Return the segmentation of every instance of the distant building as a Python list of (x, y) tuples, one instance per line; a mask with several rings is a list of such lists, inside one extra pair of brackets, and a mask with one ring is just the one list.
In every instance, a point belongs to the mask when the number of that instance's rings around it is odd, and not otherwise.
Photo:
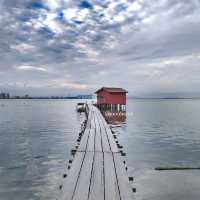
[(126, 94), (128, 93), (125, 89), (121, 88), (101, 87), (103, 88), (101, 88), (95, 92), (97, 95), (97, 105), (102, 109), (108, 109), (112, 111), (125, 111), (126, 105)]
[(86, 95), (88, 94), (84, 95), (78, 95), (77, 98), (80, 99), (92, 99), (93, 96), (91, 95)]
[(9, 99), (10, 97), (9, 93), (0, 93), (0, 99)]

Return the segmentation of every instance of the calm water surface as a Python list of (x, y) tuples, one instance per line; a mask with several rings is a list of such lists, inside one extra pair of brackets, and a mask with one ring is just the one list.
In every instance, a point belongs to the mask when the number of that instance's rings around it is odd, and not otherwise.
[(127, 111), (127, 123), (120, 128), (115, 129), (119, 135), (119, 139), (128, 153), (127, 160), (129, 168), (129, 174), (135, 176), (135, 183), (134, 185), (137, 189), (136, 196), (138, 200), (200, 200), (200, 171), (196, 170), (188, 171), (170, 171), (164, 172), (154, 171), (154, 167), (168, 167), (173, 166), (200, 167), (200, 100), (129, 100)]
[[(80, 116), (76, 113), (75, 108), (77, 101), (73, 100), (0, 100), (0, 200), (55, 200), (59, 193), (58, 187), (62, 182), (62, 175), (65, 170), (67, 161), (70, 157), (70, 150), (75, 144), (75, 140), (80, 129), (80, 124), (84, 120), (84, 116)], [(189, 171), (165, 172), (154, 171), (154, 167), (171, 166), (185, 166), (200, 167), (200, 100), (129, 100), (127, 108), (127, 119), (126, 124), (114, 129), (118, 134), (120, 143), (124, 146), (127, 156), (127, 164), (129, 168), (128, 173), (136, 178), (134, 185), (137, 189), (136, 196), (138, 200), (199, 200), (200, 194), (200, 171)]]
[(75, 110), (77, 101), (71, 100), (14, 100), (5, 101), (1, 100), (0, 103), (0, 200), (51, 200), (55, 199), (59, 192), (58, 188), (62, 180), (62, 175), (66, 167), (67, 160), (70, 158), (70, 150), (75, 144), (75, 139), (77, 136), (80, 129), (80, 125), (83, 118), (78, 115)]

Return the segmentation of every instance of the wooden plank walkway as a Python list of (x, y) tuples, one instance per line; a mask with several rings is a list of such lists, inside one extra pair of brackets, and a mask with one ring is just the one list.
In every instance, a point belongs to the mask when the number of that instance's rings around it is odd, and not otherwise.
[(67, 177), (62, 180), (64, 180), (61, 192), (61, 200), (133, 200), (134, 196), (128, 178), (119, 150), (116, 144), (111, 131), (104, 118), (98, 109), (94, 105), (89, 105), (88, 118), (85, 131), (81, 139), (80, 144), (77, 150), (75, 155)]

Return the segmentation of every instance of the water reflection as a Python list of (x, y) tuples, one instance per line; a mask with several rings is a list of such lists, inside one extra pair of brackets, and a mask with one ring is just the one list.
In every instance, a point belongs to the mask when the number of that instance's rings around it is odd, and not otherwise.
[(124, 112), (115, 112), (107, 110), (108, 111), (104, 111), (103, 113), (105, 117), (109, 124), (118, 124), (125, 123), (126, 121), (126, 114), (125, 110)]
[(106, 105), (108, 104), (104, 105), (98, 105), (97, 103), (96, 107), (97, 106), (105, 118), (108, 123), (111, 124), (121, 124), (126, 122), (126, 106), (124, 105)]

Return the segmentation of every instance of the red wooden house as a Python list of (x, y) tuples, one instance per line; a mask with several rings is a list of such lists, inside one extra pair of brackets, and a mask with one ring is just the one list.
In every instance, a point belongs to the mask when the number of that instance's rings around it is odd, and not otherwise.
[(112, 111), (116, 110), (117, 111), (125, 111), (126, 101), (126, 95), (127, 91), (125, 89), (119, 88), (118, 88), (103, 87), (96, 91), (97, 97), (97, 105), (102, 109), (110, 109)]

